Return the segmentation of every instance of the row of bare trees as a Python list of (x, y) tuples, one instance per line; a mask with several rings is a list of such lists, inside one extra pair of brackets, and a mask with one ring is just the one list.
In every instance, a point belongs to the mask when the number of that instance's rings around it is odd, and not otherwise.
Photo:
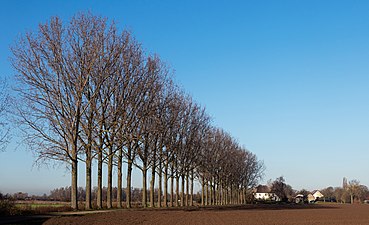
[[(67, 25), (56, 16), (48, 22), (39, 25), (37, 32), (24, 34), (12, 48), (13, 55), (12, 62), (17, 74), (18, 85), (17, 89), (21, 100), (18, 108), (20, 121), (25, 135), (25, 139), (38, 156), (38, 160), (57, 160), (71, 164), (71, 206), (76, 210), (78, 206), (77, 185), (78, 163), (84, 162), (86, 169), (86, 209), (91, 209), (92, 164), (97, 163), (97, 207), (102, 208), (105, 200), (108, 208), (113, 207), (113, 168), (117, 169), (117, 207), (122, 207), (123, 164), (127, 165), (126, 207), (131, 207), (132, 168), (138, 168), (142, 173), (142, 206), (185, 206), (193, 204), (194, 181), (198, 180), (202, 185), (202, 204), (219, 204), (240, 203), (245, 201), (246, 191), (257, 183), (263, 173), (263, 163), (258, 160), (255, 155), (239, 145), (229, 134), (218, 128), (213, 127), (205, 109), (194, 101), (173, 83), (172, 73), (157, 55), (146, 55), (139, 43), (125, 30), (121, 31), (106, 19), (88, 13), (75, 15)], [(102, 198), (104, 164), (107, 164), (107, 199)], [(157, 183), (159, 196), (155, 199), (154, 190)]]

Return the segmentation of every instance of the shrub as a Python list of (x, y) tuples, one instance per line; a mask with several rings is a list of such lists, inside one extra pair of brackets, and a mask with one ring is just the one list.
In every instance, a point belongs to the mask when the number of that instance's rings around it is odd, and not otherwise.
[(16, 206), (15, 205), (14, 201), (10, 199), (0, 199), (0, 215), (14, 215), (18, 213), (18, 210)]

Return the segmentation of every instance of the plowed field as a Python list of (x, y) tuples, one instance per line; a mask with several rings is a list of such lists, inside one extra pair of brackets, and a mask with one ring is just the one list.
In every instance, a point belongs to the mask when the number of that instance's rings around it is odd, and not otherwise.
[(235, 225), (331, 225), (369, 225), (369, 205), (352, 205), (330, 204), (319, 204), (317, 205), (309, 205), (305, 206), (295, 205), (255, 205), (224, 207), (214, 207), (198, 208), (176, 209), (121, 210), (104, 213), (91, 214), (80, 216), (74, 216), (54, 217), (43, 223), (47, 225), (70, 224), (85, 224), (91, 225), (110, 224), (159, 225)]

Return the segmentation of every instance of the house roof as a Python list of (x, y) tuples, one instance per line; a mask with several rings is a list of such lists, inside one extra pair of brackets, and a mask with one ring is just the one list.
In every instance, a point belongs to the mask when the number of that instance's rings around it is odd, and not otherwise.
[(271, 190), (268, 186), (264, 185), (260, 185), (256, 187), (256, 191), (254, 192), (259, 193), (270, 193), (271, 191)]
[(319, 190), (315, 190), (311, 192), (313, 195), (317, 193), (321, 195), (323, 195)]

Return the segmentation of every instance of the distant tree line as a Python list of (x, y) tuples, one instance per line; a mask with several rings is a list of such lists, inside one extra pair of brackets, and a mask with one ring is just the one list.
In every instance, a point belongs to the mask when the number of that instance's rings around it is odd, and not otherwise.
[[(319, 201), (331, 202), (348, 203), (368, 203), (369, 199), (369, 191), (368, 187), (362, 184), (358, 180), (354, 179), (348, 182), (347, 182), (345, 178), (342, 187), (329, 187), (319, 190), (324, 196), (323, 198), (319, 199)], [(286, 183), (285, 178), (282, 176), (277, 178), (273, 181), (269, 180), (267, 185), (261, 185), (257, 186), (257, 189), (267, 190), (276, 194), (282, 201), (287, 202), (294, 202), (294, 198), (299, 194), (306, 196), (310, 193), (307, 189), (302, 189), (298, 191), (293, 189), (290, 185)]]
[(47, 194), (39, 195), (29, 195), (28, 193), (24, 192), (18, 192), (11, 194), (10, 193), (4, 194), (0, 192), (0, 200), (9, 200), (13, 201), (18, 200), (49, 200), (49, 196), (45, 195)]
[[(47, 196), (47, 200), (58, 201), (70, 202), (71, 200), (71, 188), (70, 186), (68, 187), (64, 187), (58, 188), (51, 190), (49, 195)], [(142, 197), (143, 189), (141, 188), (131, 188), (131, 199), (132, 203), (138, 206), (140, 205), (142, 201)], [(85, 189), (82, 187), (78, 187), (78, 200), (80, 201), (84, 201), (86, 200), (85, 195)], [(112, 197), (115, 202), (117, 202), (118, 197), (117, 192), (118, 194), (118, 190), (115, 186), (112, 191)], [(200, 203), (201, 201), (201, 194), (197, 192), (194, 196), (194, 202)], [(94, 187), (92, 190), (92, 199), (97, 199), (98, 188)], [(107, 187), (103, 187), (102, 191), (103, 199), (106, 199), (107, 195)], [(159, 192), (158, 188), (155, 188), (154, 193), (155, 198), (158, 198), (159, 194)], [(123, 190), (122, 201), (126, 201), (127, 198), (125, 190), (124, 192)]]
[(342, 187), (328, 187), (324, 189), (321, 190), (321, 192), (325, 197), (326, 201), (334, 201), (344, 203), (362, 203), (366, 200), (367, 202), (369, 199), (369, 191), (368, 187), (362, 184), (361, 185), (359, 180), (354, 179), (346, 183), (345, 181)]
[[(84, 199), (86, 209), (92, 209), (92, 199), (98, 208), (102, 208), (105, 201), (107, 208), (113, 207), (113, 199), (116, 199), (117, 207), (123, 207), (123, 199), (126, 207), (130, 208), (135, 193), (131, 187), (133, 166), (142, 172), (142, 207), (192, 206), (194, 199), (194, 181), (200, 182), (202, 187), (201, 205), (245, 203), (248, 190), (256, 185), (262, 176), (265, 165), (252, 153), (240, 145), (231, 135), (220, 128), (214, 127), (206, 110), (178, 87), (173, 81), (173, 71), (156, 55), (147, 54), (129, 31), (118, 29), (115, 24), (102, 17), (82, 13), (73, 17), (69, 23), (63, 23), (60, 18), (54, 17), (49, 21), (39, 25), (37, 32), (29, 32), (22, 36), (12, 48), (12, 63), (17, 73), (18, 109), (19, 121), (25, 136), (25, 140), (38, 156), (38, 162), (42, 163), (46, 160), (54, 160), (68, 163), (71, 169), (71, 184), (70, 195), (72, 208), (77, 209), (79, 200)], [(79, 163), (84, 163), (86, 184), (84, 193), (79, 192), (77, 181)], [(92, 164), (97, 164), (97, 190), (92, 190)], [(103, 187), (103, 164), (107, 165), (107, 178), (106, 197)], [(126, 179), (127, 188), (123, 189), (123, 164), (127, 164)], [(113, 189), (113, 179), (116, 179), (117, 187)], [(117, 174), (113, 176), (113, 168), (117, 169)], [(158, 191), (155, 195), (155, 183)]]

